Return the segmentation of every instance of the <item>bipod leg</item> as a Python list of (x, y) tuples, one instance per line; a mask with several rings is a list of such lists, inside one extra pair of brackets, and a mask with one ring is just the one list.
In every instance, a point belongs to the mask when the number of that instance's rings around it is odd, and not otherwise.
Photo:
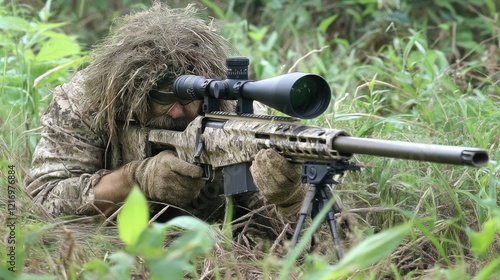
[[(335, 207), (333, 207), (328, 211), (326, 219), (328, 222), (331, 234), (334, 244), (337, 257), (339, 261), (343, 256), (343, 248), (342, 250), (340, 239), (337, 230), (335, 219)], [(322, 201), (322, 207), (324, 207), (332, 197), (330, 191), (327, 186), (325, 186), (319, 189), (323, 203)]]
[(311, 205), (311, 204), (315, 197), (316, 193), (316, 185), (314, 184), (310, 184), (305, 196), (300, 212), (300, 214), (295, 231), (293, 237), (291, 247), (293, 248), (298, 242), (299, 237), (303, 226), (303, 224), (309, 212)]

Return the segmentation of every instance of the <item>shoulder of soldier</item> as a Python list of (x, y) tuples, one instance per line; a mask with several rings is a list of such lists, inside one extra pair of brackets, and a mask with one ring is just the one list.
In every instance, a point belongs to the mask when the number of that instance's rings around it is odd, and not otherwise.
[(94, 127), (93, 122), (93, 117), (97, 110), (96, 108), (92, 108), (89, 106), (90, 96), (86, 93), (84, 83), (85, 85), (86, 69), (77, 72), (65, 83), (57, 87), (53, 91), (53, 99), (51, 107), (47, 110), (46, 115), (47, 118), (53, 118), (58, 115), (65, 115), (66, 122), (73, 121), (79, 123), (78, 127), (84, 125), (88, 127)]
[(70, 79), (70, 80), (58, 87), (54, 91), (54, 97), (60, 96), (64, 99), (68, 100), (74, 109), (78, 109), (75, 111), (83, 111), (84, 107), (84, 102), (87, 98), (84, 87), (85, 77), (85, 72), (86, 71), (82, 70), (75, 73)]

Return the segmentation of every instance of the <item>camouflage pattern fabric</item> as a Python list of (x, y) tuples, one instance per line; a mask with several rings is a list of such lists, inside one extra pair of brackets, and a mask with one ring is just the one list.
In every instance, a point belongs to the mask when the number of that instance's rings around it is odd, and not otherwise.
[[(27, 190), (37, 203), (41, 204), (51, 213), (58, 216), (67, 215), (92, 215), (98, 213), (97, 208), (93, 206), (94, 196), (93, 189), (101, 177), (131, 161), (144, 158), (137, 158), (137, 149), (141, 147), (141, 143), (127, 144), (127, 135), (120, 135), (124, 138), (120, 141), (123, 145), (117, 145), (108, 141), (110, 135), (104, 131), (96, 131), (92, 125), (92, 117), (96, 114), (91, 112), (84, 112), (83, 99), (84, 94), (83, 84), (85, 76), (85, 69), (75, 74), (70, 81), (56, 88), (53, 92), (53, 100), (42, 118), (43, 131), (41, 139), (36, 147), (31, 166), (25, 184)], [(215, 181), (207, 183), (200, 193), (199, 197), (182, 209), (204, 220), (219, 219), (224, 212), (224, 202), (222, 176), (218, 176)], [(259, 193), (249, 193), (243, 196), (236, 197), (236, 201), (240, 206), (251, 209), (263, 206)], [(255, 105), (258, 113), (264, 113), (265, 108), (260, 105)]]
[(27, 190), (37, 203), (44, 205), (48, 211), (57, 215), (67, 215), (76, 214), (88, 215), (96, 212), (92, 204), (94, 197), (93, 188), (102, 176), (112, 171), (104, 168), (104, 157), (108, 136), (101, 132), (92, 130), (90, 116), (82, 114), (81, 100), (83, 95), (83, 73), (79, 72), (67, 83), (56, 88), (53, 93), (53, 100), (42, 118), (42, 124), (44, 128), (41, 139), (38, 144), (33, 155), (32, 166), (26, 179)]
[[(42, 118), (43, 131), (32, 161), (32, 166), (25, 180), (26, 189), (36, 202), (43, 205), (54, 215), (93, 215), (99, 212), (95, 205), (94, 188), (103, 176), (134, 160), (147, 158), (144, 148), (147, 144), (136, 141), (137, 137), (123, 130), (124, 125), (146, 124), (150, 117), (149, 93), (151, 89), (167, 90), (174, 78), (185, 74), (196, 75), (218, 79), (225, 79), (227, 72), (225, 61), (227, 57), (238, 53), (228, 40), (221, 36), (213, 20), (205, 20), (198, 16), (198, 9), (192, 4), (183, 9), (172, 9), (159, 1), (155, 1), (149, 9), (117, 19), (109, 34), (93, 48), (89, 65), (83, 70), (75, 74), (70, 81), (56, 88), (53, 93), (53, 100)], [(182, 213), (188, 212), (204, 220), (216, 220), (224, 215), (225, 198), (222, 194), (223, 186), (220, 174), (216, 174), (215, 179), (204, 186), (199, 197), (183, 208)], [(264, 205), (258, 192), (233, 196), (240, 208), (256, 209)], [(234, 103), (222, 101), (221, 110), (229, 112)], [(151, 206), (175, 208), (156, 201)], [(254, 113), (263, 114), (268, 109), (260, 107)]]

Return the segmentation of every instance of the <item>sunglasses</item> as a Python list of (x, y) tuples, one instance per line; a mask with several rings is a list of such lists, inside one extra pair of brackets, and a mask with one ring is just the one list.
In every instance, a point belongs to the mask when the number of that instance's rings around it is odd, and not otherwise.
[(179, 103), (183, 106), (185, 106), (191, 103), (196, 100), (186, 100), (180, 99), (175, 96), (174, 92), (167, 92), (154, 89), (149, 92), (149, 97), (155, 102), (162, 105), (170, 105), (175, 103)]

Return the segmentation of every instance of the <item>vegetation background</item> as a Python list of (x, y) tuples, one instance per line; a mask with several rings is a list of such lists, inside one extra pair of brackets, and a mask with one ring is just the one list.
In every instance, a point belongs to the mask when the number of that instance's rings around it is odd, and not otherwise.
[[(134, 251), (112, 223), (92, 218), (54, 218), (32, 203), (23, 189), (23, 179), (41, 131), (40, 118), (51, 99), (50, 91), (86, 63), (86, 57), (92, 45), (104, 36), (117, 16), (148, 7), (152, 2), (128, 0), (12, 1), (0, 0), (0, 60), (2, 67), (0, 79), (0, 110), (1, 218), (0, 278), (77, 279), (151, 278), (164, 279), (152, 263), (161, 259), (161, 268), (179, 269), (187, 278), (222, 278), (233, 277), (325, 279), (343, 278), (358, 279), (500, 279), (500, 208), (498, 204), (500, 189), (500, 13), (500, 3), (496, 0), (448, 0), (444, 1), (380, 0), (350, 0), (338, 1), (316, 0), (225, 1), (211, 0), (194, 1), (206, 16), (212, 17), (221, 30), (251, 62), (251, 79), (264, 79), (291, 71), (314, 72), (326, 78), (334, 94), (329, 111), (307, 124), (344, 129), (355, 136), (440, 144), (478, 147), (488, 150), (491, 160), (486, 167), (474, 168), (362, 156), (353, 157), (363, 168), (361, 172), (347, 174), (336, 190), (357, 226), (350, 238), (348, 253), (343, 261), (337, 262), (331, 249), (286, 260), (275, 252), (272, 245), (259, 247), (260, 252), (242, 253), (242, 248), (230, 241), (230, 226), (197, 225), (190, 231), (161, 228), (176, 236), (185, 236), (163, 253), (151, 253), (161, 239), (152, 233), (142, 239), (150, 242), (151, 251)], [(9, 234), (7, 205), (9, 201), (7, 189), (9, 169), (16, 173), (16, 267), (19, 273), (9, 275), (7, 259)], [(168, 1), (170, 7), (185, 7), (187, 1)], [(220, 236), (214, 244), (201, 237), (208, 235)]]

